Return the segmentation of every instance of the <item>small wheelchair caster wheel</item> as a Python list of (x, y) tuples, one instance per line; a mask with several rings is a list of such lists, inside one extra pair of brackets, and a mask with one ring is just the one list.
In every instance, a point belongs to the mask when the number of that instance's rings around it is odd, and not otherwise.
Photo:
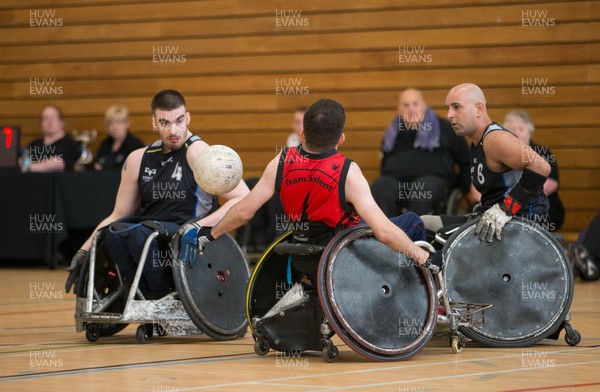
[(98, 340), (100, 336), (99, 330), (97, 326), (93, 324), (88, 324), (86, 328), (86, 334), (85, 332), (86, 339), (90, 342), (94, 342)]
[(257, 355), (261, 356), (265, 356), (271, 350), (267, 341), (263, 339), (257, 339), (254, 343), (254, 350)]
[(139, 325), (136, 331), (136, 338), (138, 342), (138, 343), (143, 344), (147, 341), (146, 340), (151, 338), (152, 336), (152, 327), (151, 325), (149, 329), (146, 325)]
[(566, 343), (571, 346), (575, 346), (579, 344), (581, 340), (581, 335), (578, 330), (571, 329), (571, 331), (567, 331), (565, 338)]
[(322, 356), (325, 361), (329, 363), (332, 363), (336, 361), (339, 357), (339, 351), (337, 347), (333, 345), (330, 347), (327, 346), (323, 348), (322, 352)]
[(464, 341), (462, 337), (463, 336), (459, 336), (455, 335), (456, 336), (452, 336), (451, 343), (452, 353), (457, 354), (461, 352), (464, 346)]

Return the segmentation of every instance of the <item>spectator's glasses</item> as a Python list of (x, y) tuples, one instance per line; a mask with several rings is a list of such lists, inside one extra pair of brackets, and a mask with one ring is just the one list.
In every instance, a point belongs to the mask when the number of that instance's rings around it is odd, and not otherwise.
[(171, 122), (166, 119), (157, 119), (155, 116), (155, 123), (158, 128), (159, 129), (163, 131), (170, 129), (176, 130), (180, 130), (185, 128), (186, 126), (186, 117), (185, 115), (181, 115), (173, 122)]

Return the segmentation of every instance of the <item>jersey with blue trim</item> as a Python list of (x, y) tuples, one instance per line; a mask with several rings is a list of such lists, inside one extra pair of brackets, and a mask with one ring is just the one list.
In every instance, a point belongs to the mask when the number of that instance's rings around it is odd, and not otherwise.
[(192, 135), (186, 141), (180, 149), (172, 151), (166, 154), (162, 152), (162, 141), (160, 140), (147, 147), (143, 155), (138, 176), (138, 183), (140, 198), (140, 214), (143, 219), (161, 221), (167, 221), (182, 224), (191, 219), (204, 215), (212, 209), (213, 196), (205, 192), (197, 186), (192, 170), (188, 164), (186, 157), (189, 146), (196, 141), (201, 140), (198, 136)]
[[(485, 137), (492, 132), (497, 131), (508, 132), (515, 137), (516, 136), (496, 123), (491, 123), (487, 128), (478, 144), (471, 144), (471, 179), (474, 186), (481, 194), (481, 203), (485, 211), (495, 204), (503, 201), (506, 196), (519, 181), (522, 174), (521, 170), (508, 169), (502, 172), (494, 172), (487, 166), (485, 152), (483, 146)], [(548, 201), (542, 189), (538, 193), (534, 195), (528, 206), (523, 206), (517, 214), (522, 216), (543, 215), (547, 215), (549, 206)]]

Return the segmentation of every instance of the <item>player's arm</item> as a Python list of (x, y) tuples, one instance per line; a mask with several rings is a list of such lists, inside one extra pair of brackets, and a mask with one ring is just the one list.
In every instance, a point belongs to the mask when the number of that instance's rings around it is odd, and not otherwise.
[(121, 218), (133, 215), (139, 202), (138, 175), (144, 149), (142, 148), (131, 153), (127, 158), (123, 166), (121, 173), (121, 180), (115, 202), (114, 208), (111, 214), (100, 222), (91, 235), (81, 247), (74, 256), (68, 269), (69, 275), (65, 284), (65, 292), (69, 292), (72, 286), (77, 287), (77, 280), (86, 255), (90, 248), (94, 236), (99, 229)]
[(535, 152), (532, 148), (510, 133), (504, 132), (492, 132), (486, 138), (484, 144), (484, 150), (488, 161), (488, 166), (496, 171), (502, 171), (501, 165), (516, 170), (529, 170), (542, 176), (547, 177), (550, 173), (550, 166), (544, 158)]
[(230, 208), (220, 222), (213, 227), (210, 233), (213, 238), (217, 238), (221, 235), (237, 228), (245, 224), (253, 217), (257, 210), (269, 200), (275, 192), (275, 181), (279, 159), (279, 155), (269, 163), (260, 179), (254, 188), (239, 202)]
[(475, 230), (475, 234), (479, 235), (480, 240), (490, 242), (495, 238), (501, 241), (501, 233), (503, 228), (512, 218), (516, 214), (530, 203), (534, 195), (542, 189), (550, 170), (548, 162), (516, 137), (508, 132), (493, 132), (488, 135), (483, 145), (486, 156), (486, 163), (490, 169), (499, 172), (509, 168), (523, 171), (519, 182), (511, 189), (502, 202), (496, 204), (484, 212)]
[(89, 250), (93, 237), (97, 230), (117, 220), (134, 214), (139, 202), (139, 197), (138, 178), (142, 155), (146, 149), (142, 148), (131, 153), (127, 158), (121, 170), (121, 179), (116, 198), (114, 208), (110, 215), (101, 221), (92, 234), (80, 248), (84, 250)]
[(547, 161), (527, 145), (517, 138), (507, 132), (494, 132), (489, 135), (484, 144), (484, 149), (486, 156), (494, 166), (497, 162), (512, 169), (524, 171), (518, 183), (505, 198), (502, 208), (512, 215), (516, 214), (521, 208), (529, 203), (534, 195), (542, 188), (550, 172), (550, 166)]
[(378, 206), (373, 198), (367, 181), (357, 164), (353, 162), (350, 166), (346, 182), (346, 200), (353, 205), (359, 215), (369, 226), (373, 231), (377, 239), (396, 251), (400, 252), (422, 264), (426, 262), (429, 256), (428, 252), (415, 245), (405, 233), (388, 219)]
[[(223, 218), (230, 208), (240, 201), (249, 193), (249, 189), (244, 181), (240, 181), (237, 187), (228, 193), (221, 196), (227, 201), (215, 211), (213, 213), (198, 221), (197, 224), (201, 226), (214, 226)], [(186, 155), (188, 165), (193, 168), (196, 159), (200, 152), (207, 148), (209, 145), (203, 141), (199, 141), (190, 145), (188, 152)]]

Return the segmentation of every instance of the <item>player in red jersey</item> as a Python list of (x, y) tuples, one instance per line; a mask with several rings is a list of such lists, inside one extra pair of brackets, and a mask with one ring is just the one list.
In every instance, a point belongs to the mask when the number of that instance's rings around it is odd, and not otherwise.
[(372, 197), (369, 185), (358, 165), (337, 152), (337, 147), (344, 142), (345, 111), (342, 105), (330, 99), (322, 99), (309, 106), (304, 117), (304, 128), (301, 133), (302, 142), (301, 146), (285, 149), (268, 164), (261, 178), (253, 190), (229, 211), (215, 227), (202, 227), (198, 232), (199, 251), (203, 249), (207, 242), (248, 222), (259, 208), (272, 197), (275, 192), (279, 192), (287, 219), (296, 223), (293, 227), (295, 241), (325, 245), (339, 230), (358, 224), (362, 220), (371, 227), (377, 239), (391, 248), (408, 256), (423, 265), (431, 256), (428, 252), (415, 245), (413, 241), (426, 239), (422, 220), (412, 211), (391, 219), (385, 216)]

